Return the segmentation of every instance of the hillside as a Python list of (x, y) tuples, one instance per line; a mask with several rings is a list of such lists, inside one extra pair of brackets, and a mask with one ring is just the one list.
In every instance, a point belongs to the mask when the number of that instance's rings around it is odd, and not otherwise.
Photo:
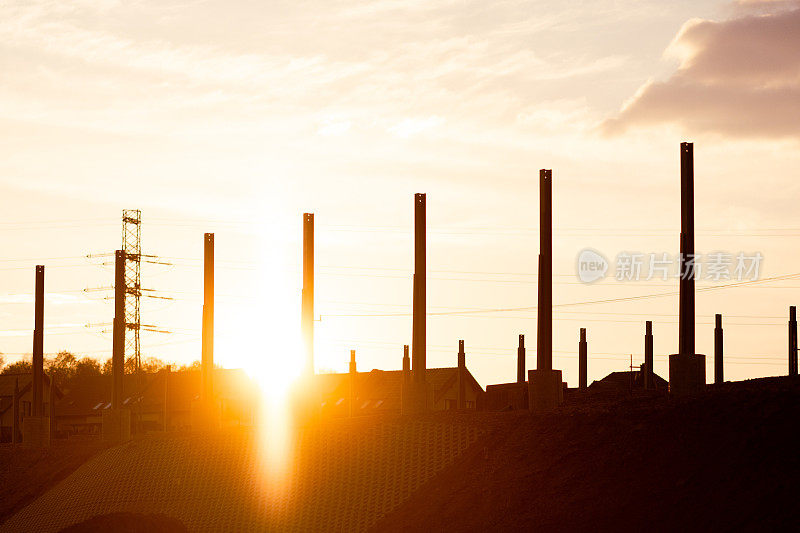
[[(272, 485), (259, 458), (259, 440), (248, 430), (190, 434), (153, 435), (110, 449), (60, 455), (58, 446), (30, 458), (28, 467), (16, 466), (17, 481), (32, 476), (40, 481), (27, 495), (30, 500), (50, 483), (56, 486), (0, 526), (0, 531), (95, 531), (208, 531), (233, 530), (316, 531), (371, 531), (652, 530), (791, 530), (800, 527), (796, 503), (800, 491), (797, 428), (800, 417), (800, 379), (772, 378), (716, 386), (700, 397), (675, 401), (661, 394), (571, 394), (565, 405), (549, 415), (532, 415), (527, 412), (435, 413), (419, 418), (383, 417), (330, 421), (299, 433), (288, 483)], [(88, 461), (59, 482), (79, 461)], [(18, 500), (7, 508), (19, 508), (24, 498)]]
[(713, 387), (701, 397), (675, 401), (662, 396), (611, 399), (597, 398), (571, 403), (548, 416), (533, 416), (526, 413), (480, 414), (489, 433), (458, 460), (377, 525), (374, 531), (603, 530), (797, 530), (800, 525), (797, 499), (800, 494), (800, 455), (797, 437), (800, 420), (800, 380), (785, 378), (769, 378)]
[(434, 420), (407, 420), (376, 417), (368, 419), (342, 420), (314, 426), (299, 433), (285, 481), (272, 479), (262, 457), (262, 444), (251, 430), (241, 429), (191, 434), (158, 435), (137, 439), (98, 454), (47, 493), (0, 526), (0, 531), (22, 531), (53, 532), (77, 525), (72, 531), (131, 530), (146, 519), (148, 531), (306, 531), (365, 531), (453, 461), (477, 439), (479, 432), (474, 426)]
[(0, 445), (0, 523), (33, 501), (70, 474), (103, 448), (99, 442), (92, 440), (76, 440), (67, 442), (55, 441), (53, 446), (43, 449), (34, 449), (8, 444)]

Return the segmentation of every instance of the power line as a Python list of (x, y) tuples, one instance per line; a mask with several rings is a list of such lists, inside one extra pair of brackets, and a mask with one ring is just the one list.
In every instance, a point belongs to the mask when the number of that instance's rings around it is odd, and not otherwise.
[[(553, 305), (553, 308), (558, 308), (621, 302), (626, 301), (632, 301), (678, 295), (678, 291), (670, 291), (672, 292), (656, 293), (632, 296), (573, 302)], [(800, 278), (800, 272), (781, 276), (716, 285), (716, 286), (698, 288), (696, 292), (701, 292), (745, 286), (750, 284), (763, 283)], [(491, 308), (446, 312), (439, 312), (427, 313), (428, 316), (454, 315), (522, 311), (536, 310), (537, 306), (527, 306), (525, 307), (501, 308)], [(411, 313), (387, 313), (385, 314), (327, 314), (326, 317), (377, 317), (400, 316), (411, 316)]]

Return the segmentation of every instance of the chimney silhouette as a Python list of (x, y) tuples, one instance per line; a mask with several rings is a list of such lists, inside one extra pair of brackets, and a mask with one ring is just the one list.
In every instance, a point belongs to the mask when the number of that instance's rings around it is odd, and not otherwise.
[(115, 255), (114, 309), (115, 308), (112, 337), (112, 409), (120, 409), (122, 405), (124, 366), (125, 320), (125, 274), (126, 252), (122, 250), (116, 250)]
[(645, 372), (644, 379), (645, 389), (651, 389), (655, 388), (653, 366), (653, 342), (652, 321), (646, 321), (645, 342)]
[(402, 373), (401, 392), (401, 414), (407, 414), (413, 411), (413, 384), (411, 372), (411, 361), (409, 355), (409, 345), (404, 345), (403, 348)]
[(587, 377), (588, 355), (588, 347), (586, 337), (586, 328), (580, 328), (579, 353), (579, 388), (583, 390), (587, 389)]
[(517, 383), (525, 383), (526, 380), (525, 367), (526, 366), (525, 361), (526, 352), (524, 342), (524, 335), (520, 333), (519, 338), (519, 342), (517, 352)]
[(306, 354), (306, 372), (309, 376), (314, 374), (314, 249), (314, 213), (304, 213), (303, 218), (303, 279), (301, 321), (301, 326)]
[(790, 306), (789, 321), (789, 345), (788, 349), (789, 371), (789, 376), (796, 376), (798, 373), (798, 334), (797, 325), (796, 306)]
[(464, 340), (459, 340), (459, 347), (457, 363), (457, 409), (462, 410), (466, 408), (465, 400), (465, 370), (466, 368), (465, 359)]
[(540, 222), (539, 226), (540, 244), (538, 282), (537, 333), (537, 370), (552, 370), (552, 174), (552, 170), (540, 169)]
[(414, 235), (415, 253), (414, 257), (413, 312), (412, 372), (414, 381), (417, 386), (422, 386), (425, 382), (426, 360), (426, 195), (418, 192), (414, 197), (414, 210), (415, 220)]
[(354, 407), (356, 397), (355, 393), (357, 372), (356, 365), (356, 350), (352, 349), (350, 351), (349, 376), (349, 413), (350, 417), (354, 417), (355, 405)]
[(204, 233), (204, 293), (202, 339), (201, 374), (201, 398), (206, 401), (211, 401), (213, 397), (213, 372), (214, 368), (213, 357), (214, 333), (214, 233)]
[(693, 143), (681, 143), (681, 221), (680, 252), (679, 319), (679, 353), (685, 356), (695, 355), (695, 271), (694, 256), (695, 252), (694, 239), (694, 196)]
[(715, 317), (714, 342), (714, 358), (715, 378), (714, 382), (717, 384), (724, 382), (723, 357), (723, 339), (722, 314), (716, 314)]
[(563, 402), (563, 384), (561, 370), (553, 370), (552, 351), (552, 170), (541, 168), (539, 177), (540, 193), (540, 221), (539, 225), (540, 243), (540, 251), (538, 261), (537, 353), (537, 369), (528, 371), (528, 406), (531, 411), (542, 412), (555, 408)]
[(35, 418), (44, 416), (43, 407), (43, 340), (44, 318), (44, 278), (45, 268), (42, 264), (35, 267), (35, 327), (33, 335), (32, 376), (32, 414)]
[(683, 395), (701, 392), (705, 387), (705, 355), (695, 353), (695, 250), (694, 227), (694, 185), (693, 144), (685, 142), (680, 144), (681, 178), (681, 225), (680, 248), (679, 313), (679, 344), (678, 353), (670, 355), (670, 393)]

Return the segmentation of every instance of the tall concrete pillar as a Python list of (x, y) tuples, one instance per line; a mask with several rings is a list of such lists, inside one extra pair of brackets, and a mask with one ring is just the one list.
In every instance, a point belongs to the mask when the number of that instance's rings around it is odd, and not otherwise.
[(540, 242), (538, 282), (537, 331), (537, 368), (528, 372), (528, 385), (529, 409), (533, 411), (544, 411), (558, 406), (563, 400), (563, 385), (560, 370), (553, 370), (552, 365), (552, 170), (542, 169), (539, 176), (540, 192), (540, 222), (539, 226)]
[(213, 360), (214, 338), (214, 233), (204, 233), (204, 291), (202, 338), (201, 375), (201, 399), (206, 403), (211, 402), (213, 397), (213, 380), (214, 364)]
[(33, 335), (32, 375), (32, 416), (36, 417), (40, 417), (44, 415), (43, 406), (43, 341), (44, 317), (44, 274), (45, 270), (43, 265), (37, 265), (35, 268), (35, 327)]
[(693, 261), (695, 253), (694, 222), (694, 188), (693, 143), (681, 143), (681, 212), (680, 259), (679, 304), (679, 353), (687, 356), (695, 354), (695, 265)]
[(112, 340), (112, 409), (118, 409), (122, 407), (122, 403), (124, 372), (125, 313), (125, 274), (126, 252), (118, 249), (115, 253), (114, 312)]
[(466, 408), (465, 391), (465, 376), (466, 366), (465, 359), (464, 340), (459, 340), (459, 347), (457, 363), (457, 407), (460, 411)]
[(426, 358), (426, 195), (419, 193), (415, 195), (414, 212), (415, 216), (414, 239), (415, 249), (414, 264), (414, 290), (413, 315), (414, 341), (412, 345), (412, 369), (415, 382), (420, 383), (425, 382)]
[(421, 192), (414, 195), (414, 261), (412, 345), (412, 376), (414, 391), (414, 404), (417, 411), (425, 411), (428, 407), (428, 388), (426, 378), (426, 195)]
[(125, 276), (126, 254), (125, 250), (116, 250), (115, 256), (114, 307), (114, 313), (112, 337), (112, 389), (111, 393), (112, 405), (110, 410), (102, 410), (102, 426), (101, 437), (104, 442), (112, 444), (126, 441), (130, 439), (131, 429), (131, 411), (123, 406), (124, 389), (124, 352), (126, 321), (125, 314)]
[(33, 336), (32, 375), (32, 397), (31, 416), (25, 417), (21, 423), (22, 442), (25, 446), (40, 447), (50, 445), (50, 419), (44, 414), (44, 380), (43, 357), (44, 311), (44, 266), (37, 265), (35, 271), (35, 326)]
[(537, 328), (537, 370), (552, 370), (552, 171), (543, 169), (540, 172), (540, 219), (539, 230), (540, 240), (538, 286)]
[(789, 329), (789, 344), (788, 349), (789, 371), (789, 375), (794, 376), (798, 375), (798, 332), (797, 323), (796, 306), (790, 306)]
[(214, 315), (215, 299), (214, 264), (215, 260), (214, 243), (214, 233), (204, 233), (204, 242), (203, 317), (201, 339), (201, 378), (199, 399), (191, 403), (190, 422), (193, 431), (212, 429), (218, 425), (220, 412), (214, 398)]
[(695, 353), (695, 284), (694, 191), (693, 144), (684, 142), (680, 146), (681, 168), (681, 223), (680, 246), (679, 315), (679, 353), (670, 355), (670, 392), (679, 395), (693, 394), (702, 391), (705, 386), (705, 355)]
[(303, 218), (303, 284), (302, 295), (301, 326), (305, 350), (305, 363), (306, 375), (314, 375), (314, 259), (315, 255), (314, 246), (314, 213), (304, 213)]
[(520, 333), (519, 337), (517, 353), (517, 383), (525, 383), (526, 379), (525, 369), (526, 365), (525, 359), (526, 351), (524, 341), (524, 335)]
[(716, 314), (715, 317), (714, 342), (714, 360), (715, 378), (714, 382), (717, 384), (724, 382), (723, 351), (723, 339), (722, 314)]
[(588, 356), (588, 345), (586, 337), (586, 328), (580, 328), (579, 353), (579, 388), (584, 391), (587, 387), (587, 378)]
[(644, 379), (645, 389), (654, 389), (655, 387), (653, 364), (653, 338), (652, 321), (646, 321), (645, 342), (645, 346), (644, 350), (645, 354), (645, 370)]

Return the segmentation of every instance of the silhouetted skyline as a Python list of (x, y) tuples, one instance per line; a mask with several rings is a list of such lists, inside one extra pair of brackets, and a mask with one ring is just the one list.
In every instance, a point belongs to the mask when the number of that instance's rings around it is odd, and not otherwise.
[[(643, 360), (642, 328), (653, 320), (655, 371), (666, 376), (666, 355), (677, 347), (677, 296), (559, 308), (561, 304), (675, 292), (675, 281), (580, 283), (575, 274), (576, 254), (589, 247), (613, 259), (618, 252), (677, 253), (680, 221), (677, 142), (695, 142), (696, 247), (699, 252), (763, 253), (762, 279), (799, 273), (794, 177), (800, 168), (794, 112), (797, 2), (611, 2), (575, 8), (542, 2), (498, 6), (487, 16), (486, 6), (430, 3), (400, 8), (389, 3), (258, 8), (212, 1), (184, 9), (168, 3), (45, 5), (30, 2), (5, 4), (0, 10), (1, 59), (6, 74), (0, 98), (6, 142), (0, 146), (0, 244), (0, 351), (8, 364), (31, 352), (33, 265), (47, 266), (45, 355), (64, 349), (105, 360), (110, 356), (112, 305), (109, 291), (82, 292), (113, 283), (110, 257), (85, 258), (119, 249), (119, 214), (124, 207), (142, 209), (142, 248), (174, 266), (143, 264), (143, 281), (174, 300), (144, 300), (142, 318), (174, 333), (142, 333), (143, 355), (186, 364), (199, 357), (202, 259), (196, 244), (200, 232), (217, 234), (215, 361), (227, 367), (259, 368), (264, 351), (297, 348), (302, 280), (301, 213), (316, 214), (316, 368), (346, 371), (349, 349), (358, 349), (360, 368), (400, 368), (403, 344), (410, 344), (413, 219), (407, 204), (411, 193), (428, 193), (428, 367), (454, 365), (456, 339), (465, 339), (474, 376), (483, 384), (514, 381), (518, 334), (528, 335), (527, 368), (535, 367), (535, 311), (475, 312), (536, 306), (538, 169), (554, 168), (553, 242), (554, 364), (572, 386), (578, 383), (577, 332), (585, 327), (589, 339), (589, 381)], [(785, 372), (787, 306), (797, 303), (799, 281), (787, 279), (703, 292), (715, 282), (698, 280), (696, 351), (712, 355), (715, 313), (725, 315), (726, 379), (739, 379)], [(743, 34), (752, 47), (730, 45)]]

